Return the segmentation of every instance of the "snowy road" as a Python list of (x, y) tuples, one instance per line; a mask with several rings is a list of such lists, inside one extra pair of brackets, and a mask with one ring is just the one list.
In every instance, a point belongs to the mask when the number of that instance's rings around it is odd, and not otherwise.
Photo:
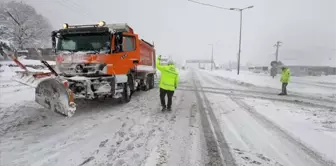
[[(277, 92), (272, 92), (274, 97), (268, 97), (272, 91), (269, 89), (262, 89), (238, 85), (228, 81), (220, 80), (199, 71), (198, 75), (200, 82), (198, 87), (213, 87), (211, 88), (200, 88), (201, 92), (203, 90), (203, 100), (212, 106), (207, 106), (209, 117), (213, 116), (212, 123), (219, 123), (221, 133), (224, 133), (227, 144), (229, 144), (231, 151), (235, 157), (236, 163), (250, 165), (252, 163), (256, 164), (261, 161), (254, 160), (263, 156), (267, 156), (275, 161), (275, 166), (278, 162), (282, 165), (296, 166), (299, 165), (334, 165), (336, 154), (336, 144), (335, 129), (332, 134), (327, 133), (316, 132), (314, 143), (307, 141), (310, 145), (305, 142), (300, 141), (301, 138), (294, 134), (290, 133), (290, 128), (286, 131), (283, 127), (273, 122), (257, 111), (254, 107), (255, 104), (246, 102), (246, 95), (254, 91), (254, 95), (248, 96), (253, 99), (257, 98), (269, 100), (273, 102), (279, 101), (309, 107), (316, 106), (323, 106), (320, 99), (315, 99), (299, 96), (294, 97), (296, 101), (292, 101), (283, 97), (276, 96)], [(320, 140), (324, 138), (322, 134), (328, 134), (332, 135), (323, 144)], [(325, 147), (319, 148), (322, 152), (314, 149), (312, 144)], [(335, 106), (332, 101), (323, 101), (331, 107)], [(322, 155), (323, 152), (329, 153), (329, 156)], [(224, 93), (222, 87), (226, 88)], [(212, 89), (211, 91), (203, 89)], [(267, 158), (261, 157), (268, 161)], [(217, 93), (213, 90), (217, 89)], [(313, 103), (306, 102), (308, 100)], [(251, 157), (251, 152), (254, 153)], [(334, 114), (330, 116), (336, 116)]]
[(279, 97), (274, 89), (252, 87), (223, 80), (201, 71), (180, 71), (180, 88), (174, 93), (173, 111), (169, 113), (160, 113), (160, 108), (157, 88), (149, 91), (135, 94), (130, 103), (123, 105), (117, 104), (110, 100), (104, 100), (92, 102), (79, 102), (80, 107), (73, 118), (66, 118), (43, 109), (33, 102), (33, 89), (9, 83), (1, 84), (0, 111), (0, 165), (114, 165), (171, 165), (175, 166), (180, 165), (282, 165), (286, 166), (335, 165), (336, 159), (336, 145), (335, 106), (331, 100), (296, 94), (288, 97)]
[[(82, 105), (74, 117), (65, 119), (55, 114), (39, 108), (30, 97), (30, 104), (26, 102), (10, 106), (2, 109), (3, 112), (8, 111), (1, 117), (2, 121), (1, 126), (8, 126), (1, 129), (1, 141), (0, 145), (1, 153), (1, 165), (120, 165), (152, 165), (168, 163), (175, 163), (172, 165), (202, 165), (202, 144), (202, 137), (198, 131), (197, 114), (193, 92), (183, 91), (177, 91), (174, 98), (173, 112), (169, 113), (161, 113), (158, 97), (158, 88), (147, 92), (143, 92), (135, 95), (130, 103), (123, 105), (115, 104), (108, 100), (99, 102), (81, 103)], [(24, 92), (16, 92), (18, 95)], [(182, 78), (181, 83), (185, 82)], [(11, 116), (16, 117), (12, 120)], [(15, 91), (10, 93), (14, 95)], [(20, 114), (19, 118), (16, 114)]]

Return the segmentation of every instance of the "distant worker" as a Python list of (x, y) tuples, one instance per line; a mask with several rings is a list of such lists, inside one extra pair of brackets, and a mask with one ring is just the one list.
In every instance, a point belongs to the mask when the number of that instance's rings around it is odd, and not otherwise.
[[(172, 102), (172, 98), (175, 90), (177, 88), (179, 76), (178, 77), (178, 72), (175, 67), (173, 61), (171, 60), (168, 61), (168, 65), (162, 66), (161, 63), (161, 55), (157, 57), (156, 65), (158, 69), (161, 73), (160, 84), (159, 83), (160, 91), (160, 97), (162, 109), (162, 111), (169, 110), (167, 111), (171, 111)], [(166, 106), (165, 100), (165, 96), (167, 95), (168, 97), (168, 103)]]
[(278, 95), (287, 95), (287, 86), (290, 80), (290, 69), (287, 67), (284, 66), (282, 67), (281, 80), (280, 80), (282, 84), (282, 92)]

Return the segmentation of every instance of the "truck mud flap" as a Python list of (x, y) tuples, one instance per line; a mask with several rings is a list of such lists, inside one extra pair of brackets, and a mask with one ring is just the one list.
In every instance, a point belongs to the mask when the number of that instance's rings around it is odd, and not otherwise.
[(68, 117), (72, 117), (74, 114), (76, 109), (76, 105), (73, 101), (73, 95), (71, 91), (59, 80), (55, 78), (49, 78), (40, 82), (37, 86), (35, 90), (35, 101), (47, 109), (51, 110), (64, 116)]

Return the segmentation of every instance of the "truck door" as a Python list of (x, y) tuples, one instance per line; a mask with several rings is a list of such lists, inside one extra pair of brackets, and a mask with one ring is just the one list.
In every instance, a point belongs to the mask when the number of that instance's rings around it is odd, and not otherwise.
[(114, 35), (112, 40), (114, 44), (113, 53), (114, 60), (113, 65), (114, 63), (114, 69), (116, 74), (127, 74), (129, 70), (133, 68), (137, 63), (140, 59), (140, 56), (139, 43), (137, 39), (137, 36), (132, 34), (124, 33), (123, 34), (119, 33), (119, 34)]

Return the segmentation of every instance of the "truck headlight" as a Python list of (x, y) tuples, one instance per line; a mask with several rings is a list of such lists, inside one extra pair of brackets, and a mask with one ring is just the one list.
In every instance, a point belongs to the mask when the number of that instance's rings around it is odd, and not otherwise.
[(64, 23), (63, 26), (64, 29), (67, 29), (68, 28), (68, 24), (66, 23)]
[(98, 24), (99, 27), (101, 27), (105, 26), (105, 22), (104, 21), (100, 21)]

